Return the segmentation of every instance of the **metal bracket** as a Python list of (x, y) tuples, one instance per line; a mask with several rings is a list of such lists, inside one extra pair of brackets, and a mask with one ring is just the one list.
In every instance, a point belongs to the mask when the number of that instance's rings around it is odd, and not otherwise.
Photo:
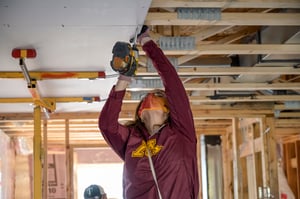
[(270, 199), (275, 197), (273, 196), (275, 195), (271, 194), (270, 189), (270, 187), (258, 187), (258, 195), (259, 199)]
[(42, 107), (42, 109), (47, 119), (49, 118), (49, 113), (54, 111), (56, 108), (56, 104), (54, 100), (42, 100), (39, 94), (37, 87), (37, 82), (36, 80), (31, 78), (26, 66), (25, 62), (25, 58), (21, 57), (19, 60), (19, 64), (22, 70), (22, 72), (27, 83), (27, 86), (31, 94), (34, 101), (34, 104)]
[(268, 128), (262, 133), (265, 134), (266, 134), (270, 132), (271, 128), (270, 127), (266, 127)]
[[(36, 99), (38, 100), (34, 100), (34, 104), (45, 108), (50, 111), (51, 112), (54, 112), (56, 108), (56, 104), (55, 100), (48, 100)], [(46, 114), (50, 112), (47, 111), (47, 113)], [(47, 114), (46, 117), (48, 118)], [(44, 111), (45, 113), (45, 110)]]

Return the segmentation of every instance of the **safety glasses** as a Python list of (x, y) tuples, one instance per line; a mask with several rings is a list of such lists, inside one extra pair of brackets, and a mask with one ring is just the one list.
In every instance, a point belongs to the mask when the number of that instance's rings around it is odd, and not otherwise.
[(150, 93), (146, 93), (142, 95), (141, 96), (141, 100), (144, 100), (147, 96), (152, 95), (156, 97), (159, 97), (166, 98), (166, 95), (164, 91), (160, 90), (156, 90), (152, 91), (148, 92)]

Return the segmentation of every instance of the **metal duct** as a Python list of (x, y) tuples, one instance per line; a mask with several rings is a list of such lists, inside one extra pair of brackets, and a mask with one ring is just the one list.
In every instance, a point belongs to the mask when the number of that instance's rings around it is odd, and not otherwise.
[(191, 50), (195, 49), (195, 37), (160, 37), (159, 40), (159, 44), (161, 49), (164, 50)]
[(220, 20), (221, 18), (221, 9), (219, 8), (178, 8), (177, 11), (177, 18), (180, 19), (191, 19), (200, 20), (198, 19), (207, 20), (211, 20), (209, 21), (216, 20)]
[[(130, 85), (130, 88), (156, 88), (160, 89), (164, 87), (163, 86), (161, 79), (157, 78), (155, 79), (137, 79), (133, 81)], [(149, 92), (147, 91), (132, 91), (131, 94), (131, 99), (134, 100), (139, 100)]]
[[(156, 72), (156, 70), (153, 65), (152, 61), (148, 58), (147, 57), (147, 62), (146, 64), (147, 68), (147, 72)], [(177, 70), (178, 66), (177, 62), (178, 64), (177, 58), (172, 57), (168, 57), (169, 60), (175, 68)]]
[(300, 109), (300, 102), (298, 101), (286, 101), (288, 102), (284, 102), (285, 107), (289, 109)]

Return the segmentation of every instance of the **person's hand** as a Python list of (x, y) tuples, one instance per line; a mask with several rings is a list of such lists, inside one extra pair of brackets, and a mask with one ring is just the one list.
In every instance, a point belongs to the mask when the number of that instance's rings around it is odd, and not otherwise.
[(137, 36), (137, 43), (138, 43), (143, 46), (146, 43), (150, 40), (151, 40), (150, 34), (149, 33), (150, 31), (148, 26), (144, 25), (143, 26), (140, 33)]
[[(148, 26), (147, 25), (143, 25), (139, 34), (137, 34), (136, 39), (136, 43), (142, 45), (143, 45), (144, 41), (142, 44), (142, 39), (146, 37), (150, 37), (149, 32), (150, 31)], [(133, 43), (135, 38), (134, 37), (130, 39), (130, 42)]]
[(137, 63), (131, 46), (129, 43), (117, 41), (115, 44), (112, 51), (113, 55), (112, 59), (110, 63), (113, 70), (117, 72), (121, 75), (130, 76), (128, 77), (134, 76), (137, 67)]

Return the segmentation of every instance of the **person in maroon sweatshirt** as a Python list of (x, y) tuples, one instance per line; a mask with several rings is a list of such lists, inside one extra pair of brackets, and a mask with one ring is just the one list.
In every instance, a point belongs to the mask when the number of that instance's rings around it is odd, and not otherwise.
[(120, 75), (118, 81), (113, 87), (99, 117), (99, 128), (105, 140), (118, 155), (124, 160), (123, 183), (123, 199), (198, 199), (199, 185), (196, 146), (197, 142), (191, 109), (187, 95), (183, 85), (174, 67), (153, 40), (149, 37), (149, 30), (145, 26), (141, 29), (145, 31), (136, 39), (151, 60), (162, 80), (165, 90), (155, 90), (147, 94), (141, 101), (137, 107), (135, 120), (129, 124), (123, 125), (118, 122), (118, 119), (126, 89), (131, 80), (131, 76)]

